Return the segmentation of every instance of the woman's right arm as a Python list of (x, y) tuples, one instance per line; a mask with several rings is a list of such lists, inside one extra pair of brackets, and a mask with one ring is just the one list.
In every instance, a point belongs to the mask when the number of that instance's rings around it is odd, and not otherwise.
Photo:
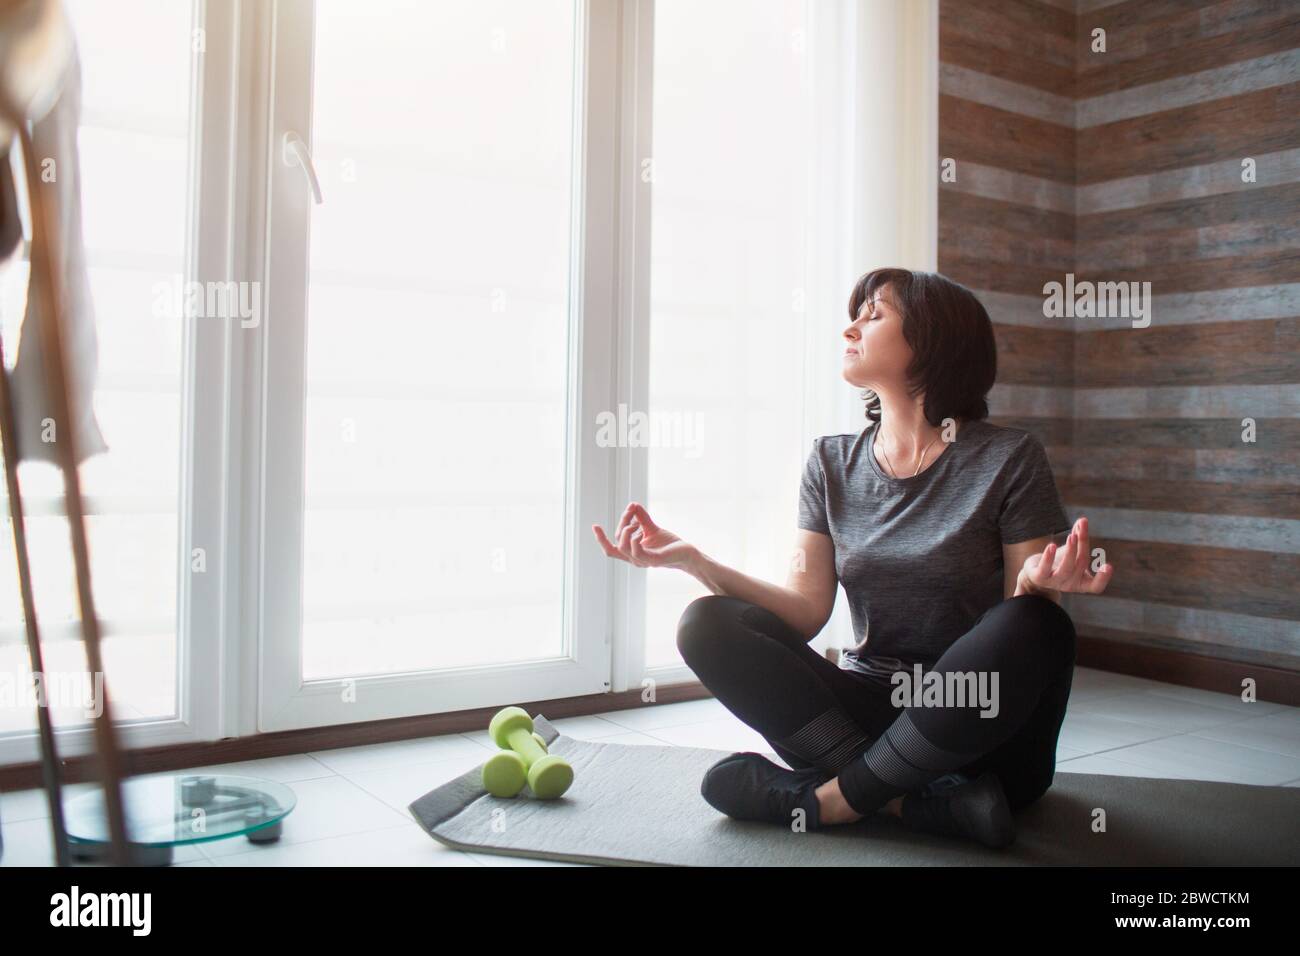
[(750, 576), (716, 561), (696, 549), (696, 557), (685, 569), (713, 592), (741, 598), (770, 610), (810, 641), (821, 631), (831, 614), (836, 594), (836, 580), (832, 539), (827, 535), (799, 528), (787, 582), (784, 587)]
[(736, 597), (768, 609), (809, 640), (817, 635), (830, 617), (836, 594), (837, 581), (832, 540), (828, 535), (799, 528), (787, 582), (784, 587), (746, 574), (716, 561), (695, 547), (655, 524), (642, 506), (634, 502), (627, 506), (612, 543), (597, 524), (592, 528), (607, 554), (641, 567), (676, 567), (689, 573), (716, 594)]

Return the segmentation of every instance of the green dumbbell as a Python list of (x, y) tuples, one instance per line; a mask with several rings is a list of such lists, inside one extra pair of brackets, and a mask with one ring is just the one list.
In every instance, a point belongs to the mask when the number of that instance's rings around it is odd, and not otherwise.
[(527, 778), (527, 765), (520, 755), (512, 750), (495, 753), (482, 767), (482, 782), (485, 789), (496, 797), (508, 798), (516, 796), (525, 786)]
[(499, 712), (491, 721), (489, 732), (492, 739), (503, 750), (484, 765), (483, 780), (485, 788), (495, 796), (515, 796), (521, 789), (525, 781), (538, 799), (556, 799), (567, 791), (574, 778), (573, 768), (561, 757), (547, 753), (545, 743), (533, 730), (532, 720), (523, 708), (509, 707)]
[[(516, 796), (527, 783), (528, 766), (523, 757), (513, 749), (499, 751), (486, 762), (482, 771), (482, 779), (485, 789), (495, 796), (507, 798)], [(534, 731), (531, 736), (544, 753), (547, 749), (544, 739)]]

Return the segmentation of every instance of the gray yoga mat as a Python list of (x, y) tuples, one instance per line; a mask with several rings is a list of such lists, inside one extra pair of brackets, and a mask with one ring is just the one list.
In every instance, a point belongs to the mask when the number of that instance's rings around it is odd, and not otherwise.
[[(542, 716), (533, 721), (551, 753), (564, 755), (576, 771), (574, 783), (560, 800), (538, 801), (527, 790), (511, 800), (493, 797), (482, 788), (478, 767), (411, 802), (410, 813), (435, 840), (455, 849), (570, 862), (624, 865), (775, 866), (1060, 865), (1107, 866), (1300, 865), (1300, 788), (1059, 772), (1051, 789), (1037, 802), (1016, 815), (1018, 838), (1011, 847), (995, 852), (972, 842), (905, 830), (897, 819), (880, 813), (854, 824), (801, 833), (771, 824), (731, 820), (707, 804), (699, 793), (700, 778), (728, 751), (584, 741), (562, 735)], [(1094, 809), (1105, 810), (1106, 832), (1094, 832)]]

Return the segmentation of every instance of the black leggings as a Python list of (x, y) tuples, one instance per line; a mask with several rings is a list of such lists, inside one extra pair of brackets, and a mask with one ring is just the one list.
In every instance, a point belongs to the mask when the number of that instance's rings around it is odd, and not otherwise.
[(1032, 595), (1015, 596), (990, 608), (924, 672), (997, 674), (996, 715), (982, 717), (980, 706), (894, 705), (895, 686), (885, 680), (841, 668), (816, 652), (803, 637), (770, 610), (733, 596), (710, 595), (694, 600), (682, 613), (676, 643), (687, 665), (723, 705), (766, 738), (775, 753), (794, 769), (816, 767), (838, 774), (845, 797), (860, 814), (881, 807), (891, 794), (918, 791), (954, 771), (973, 777), (987, 770), (997, 774), (1013, 811), (1033, 802), (1049, 789), (1054, 776), (1056, 746), (1072, 682), (1077, 637), (1069, 614), (1051, 599)]

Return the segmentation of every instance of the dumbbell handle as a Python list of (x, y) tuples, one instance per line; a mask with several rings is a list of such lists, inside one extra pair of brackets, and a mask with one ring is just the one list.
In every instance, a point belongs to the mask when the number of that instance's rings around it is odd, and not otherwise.
[(546, 752), (541, 748), (533, 737), (530, 729), (520, 727), (508, 732), (507, 739), (511, 748), (522, 757), (526, 765), (530, 767), (538, 760), (545, 756)]

